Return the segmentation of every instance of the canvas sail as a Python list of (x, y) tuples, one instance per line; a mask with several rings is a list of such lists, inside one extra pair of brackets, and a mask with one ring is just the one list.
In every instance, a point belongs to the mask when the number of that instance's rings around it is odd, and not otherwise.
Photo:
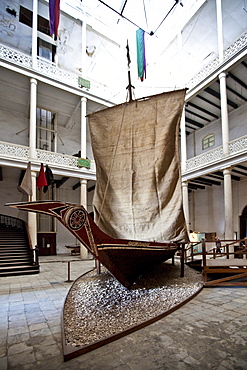
[(161, 94), (105, 109), (89, 115), (89, 120), (92, 144), (96, 168), (97, 181), (94, 197), (94, 204), (95, 220), (101, 230), (115, 238), (164, 242), (172, 241), (177, 242), (188, 241), (187, 233), (182, 204), (180, 165), (178, 147), (178, 139), (179, 125), (184, 103), (185, 89)]

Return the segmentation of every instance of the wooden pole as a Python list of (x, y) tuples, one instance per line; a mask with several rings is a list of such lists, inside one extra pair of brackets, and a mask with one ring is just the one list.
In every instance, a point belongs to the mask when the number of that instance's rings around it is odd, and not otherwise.
[(181, 270), (180, 277), (184, 277), (184, 258), (185, 248), (183, 243), (182, 245), (180, 256), (180, 258)]
[(206, 264), (206, 246), (205, 239), (202, 239), (202, 251), (203, 261), (202, 259), (203, 265), (203, 278), (204, 282), (207, 282), (207, 273), (205, 272)]

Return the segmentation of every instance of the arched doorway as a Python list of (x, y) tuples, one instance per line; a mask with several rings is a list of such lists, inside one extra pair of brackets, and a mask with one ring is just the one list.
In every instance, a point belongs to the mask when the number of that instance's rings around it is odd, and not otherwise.
[(247, 206), (244, 207), (246, 208), (244, 208), (242, 213), (240, 217), (240, 239), (246, 238), (247, 236)]

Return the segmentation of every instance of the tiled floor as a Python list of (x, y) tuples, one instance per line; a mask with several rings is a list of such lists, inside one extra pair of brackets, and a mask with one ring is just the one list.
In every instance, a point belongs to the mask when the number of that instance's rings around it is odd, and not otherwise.
[(116, 369), (123, 370), (168, 369), (221, 369), (247, 370), (247, 288), (206, 288), (194, 299), (176, 311), (157, 322), (132, 334), (91, 352), (65, 363), (63, 361), (61, 337), (61, 316), (64, 299), (72, 283), (68, 281), (68, 260), (76, 260), (71, 263), (71, 279), (75, 279), (83, 273), (94, 267), (94, 260), (82, 261), (77, 257), (41, 257), (41, 272), (37, 275), (14, 277), (0, 278), (0, 370), (11, 369), (43, 369), (47, 370), (64, 369), (106, 370)]

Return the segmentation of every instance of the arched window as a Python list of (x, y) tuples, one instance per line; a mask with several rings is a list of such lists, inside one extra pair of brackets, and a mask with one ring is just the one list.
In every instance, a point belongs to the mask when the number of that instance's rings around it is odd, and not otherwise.
[(209, 134), (203, 138), (202, 141), (202, 150), (204, 150), (210, 147), (215, 145), (215, 135), (213, 134)]

